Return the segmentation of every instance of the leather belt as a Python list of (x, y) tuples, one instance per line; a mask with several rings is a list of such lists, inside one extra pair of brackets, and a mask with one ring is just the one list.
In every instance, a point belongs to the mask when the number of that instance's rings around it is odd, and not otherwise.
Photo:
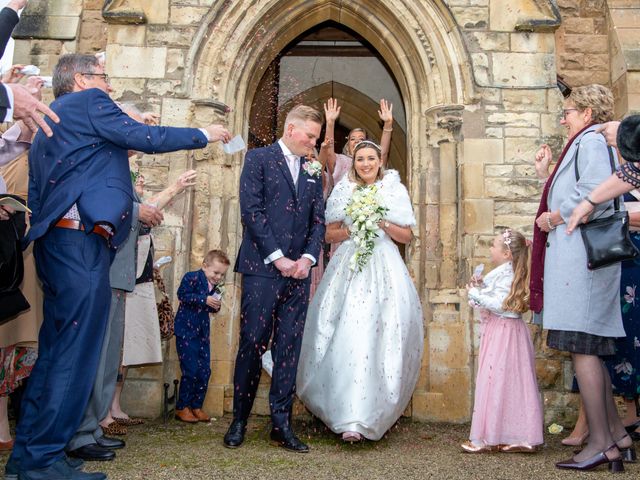
[[(55, 224), (55, 227), (76, 230), (85, 231), (84, 225), (80, 221), (66, 218), (63, 218)], [(99, 225), (95, 225), (92, 233), (99, 235), (109, 241), (111, 235), (106, 229)]]

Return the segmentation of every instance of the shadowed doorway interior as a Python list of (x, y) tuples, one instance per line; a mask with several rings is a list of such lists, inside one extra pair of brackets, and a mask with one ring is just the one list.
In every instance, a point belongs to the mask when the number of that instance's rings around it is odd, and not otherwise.
[(285, 114), (296, 104), (303, 103), (323, 111), (323, 103), (330, 97), (336, 98), (342, 110), (335, 129), (336, 152), (341, 153), (349, 131), (357, 127), (365, 128), (369, 138), (379, 143), (382, 126), (378, 116), (379, 101), (382, 97), (393, 103), (394, 126), (388, 166), (399, 171), (402, 179), (406, 180), (406, 119), (403, 101), (396, 81), (383, 59), (372, 46), (356, 33), (336, 22), (324, 22), (302, 34), (283, 49), (271, 63), (261, 79), (252, 102), (249, 130), (249, 148), (272, 144), (281, 132)]

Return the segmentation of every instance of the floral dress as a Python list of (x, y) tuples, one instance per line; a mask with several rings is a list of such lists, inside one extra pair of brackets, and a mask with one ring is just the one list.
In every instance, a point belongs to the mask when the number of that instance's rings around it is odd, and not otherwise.
[(37, 349), (33, 347), (13, 345), (8, 347), (0, 348), (0, 397), (9, 395), (19, 386), (21, 381), (29, 376), (37, 358)]
[[(640, 257), (622, 263), (620, 294), (621, 308), (624, 329), (627, 336), (616, 339), (616, 354), (608, 358), (606, 362), (610, 372), (614, 393), (630, 400), (640, 395), (640, 287)], [(629, 232), (633, 242), (640, 250), (640, 232)]]

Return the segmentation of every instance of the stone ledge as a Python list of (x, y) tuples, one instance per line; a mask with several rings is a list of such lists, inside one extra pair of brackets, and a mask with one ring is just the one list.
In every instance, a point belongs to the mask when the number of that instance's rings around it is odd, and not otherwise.
[(18, 39), (35, 39), (62, 40), (66, 41), (76, 39), (79, 29), (80, 21), (80, 17), (74, 16), (31, 15), (23, 15), (20, 20), (13, 33), (13, 38)]
[(461, 300), (458, 289), (452, 289), (450, 290), (432, 290), (429, 295), (429, 303), (434, 304), (449, 304), (453, 305), (460, 304)]
[(522, 0), (518, 2), (514, 2), (511, 0), (492, 0), (490, 7), (491, 12), (490, 19), (490, 29), (496, 31), (541, 32), (552, 32), (560, 26), (562, 20), (557, 6), (555, 2), (550, 0)]

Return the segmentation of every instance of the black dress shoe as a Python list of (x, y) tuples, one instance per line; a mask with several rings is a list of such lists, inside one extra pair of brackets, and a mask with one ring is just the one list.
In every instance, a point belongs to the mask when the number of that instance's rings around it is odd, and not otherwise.
[(234, 419), (230, 425), (227, 432), (224, 437), (223, 442), (224, 446), (228, 448), (236, 448), (241, 446), (244, 441), (245, 432), (247, 423), (246, 420), (242, 420)]
[(115, 459), (115, 453), (110, 450), (100, 446), (97, 444), (89, 444), (67, 452), (70, 456), (82, 459), (88, 461), (109, 461)]
[(98, 438), (97, 437), (96, 442), (100, 447), (112, 450), (124, 448), (126, 443), (122, 440), (110, 437), (102, 436)]
[(287, 428), (272, 429), (270, 435), (271, 440), (275, 442), (280, 446), (286, 449), (299, 453), (309, 453), (309, 447), (298, 439), (290, 428), (286, 427)]

